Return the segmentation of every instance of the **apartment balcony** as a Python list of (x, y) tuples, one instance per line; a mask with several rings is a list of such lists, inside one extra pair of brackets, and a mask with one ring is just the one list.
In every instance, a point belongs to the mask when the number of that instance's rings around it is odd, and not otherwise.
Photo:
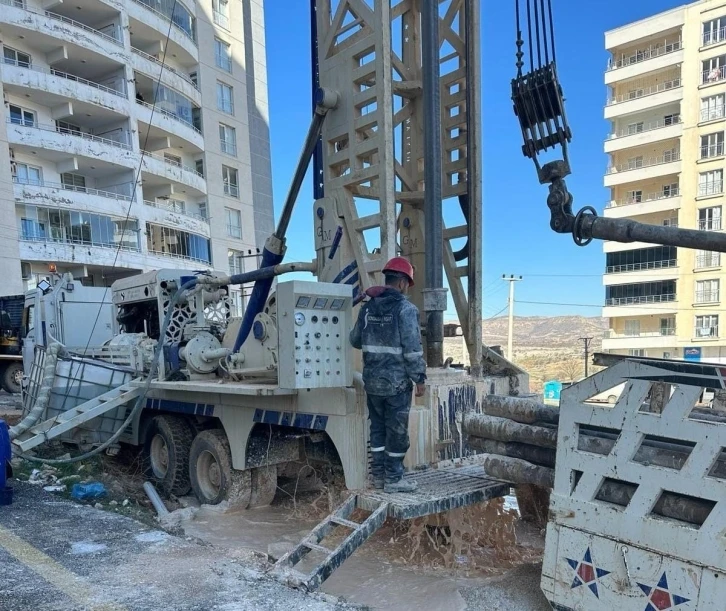
[(726, 116), (726, 107), (723, 105), (719, 105), (712, 108), (702, 109), (700, 113), (700, 118), (699, 125), (717, 121), (722, 121)]
[(661, 176), (681, 173), (681, 162), (680, 151), (672, 152), (668, 151), (658, 156), (630, 161), (608, 167), (604, 180), (604, 187), (612, 187), (623, 184), (654, 179)]
[(172, 187), (170, 193), (174, 192), (177, 188), (195, 197), (205, 196), (207, 192), (206, 182), (202, 174), (198, 173), (195, 169), (147, 151), (143, 153), (141, 166), (143, 175), (143, 182), (145, 187), (160, 186)]
[[(17, 151), (56, 163), (73, 165), (73, 171), (81, 169), (80, 164), (93, 170), (110, 172), (119, 170), (118, 165), (132, 170), (138, 167), (138, 154), (133, 151), (130, 144), (84, 132), (64, 130), (55, 125), (43, 125), (26, 121), (22, 123), (7, 119), (7, 142)], [(125, 137), (122, 131), (118, 137)]]
[(130, 115), (130, 104), (125, 91), (125, 80), (121, 77), (115, 80), (115, 87), (95, 82), (55, 69), (5, 59), (0, 65), (5, 92), (24, 96), (29, 95), (35, 103), (51, 108), (55, 108), (72, 100), (74, 115), (92, 115), (97, 123), (109, 123)]
[(125, 216), (128, 211), (129, 203), (133, 198), (134, 187), (133, 183), (125, 183), (102, 189), (72, 186), (46, 181), (20, 180), (14, 177), (14, 197), (17, 202), (33, 205), (69, 209), (121, 216)]
[(683, 99), (683, 90), (681, 78), (678, 77), (648, 86), (639, 88), (624, 94), (616, 95), (608, 99), (605, 108), (605, 119), (612, 119), (621, 116), (643, 112), (653, 108), (679, 102)]
[(160, 224), (190, 232), (200, 234), (208, 238), (210, 237), (210, 227), (209, 220), (198, 213), (189, 212), (182, 208), (173, 204), (145, 200), (144, 205), (149, 207), (148, 213), (146, 214), (147, 220), (156, 224)]
[[(135, 38), (153, 41), (165, 40), (169, 33), (168, 45), (166, 52), (171, 56), (175, 56), (182, 65), (193, 65), (198, 63), (199, 56), (196, 38), (196, 24), (192, 23), (189, 27), (182, 26), (177, 19), (172, 20), (170, 16), (154, 7), (155, 2), (151, 0), (132, 0), (125, 4), (129, 19), (130, 31), (133, 46), (140, 47), (135, 42)], [(184, 4), (179, 2), (174, 5), (180, 7), (177, 11), (193, 16), (193, 12)], [(190, 2), (190, 6), (194, 7), (196, 3)]]
[(605, 77), (605, 83), (609, 85), (619, 81), (634, 78), (650, 72), (682, 64), (684, 60), (683, 45), (681, 39), (665, 39), (642, 48), (634, 49), (618, 54), (618, 58), (610, 62)]
[(712, 326), (705, 326), (707, 327), (698, 326), (694, 327), (693, 335), (693, 339), (699, 341), (716, 340), (720, 338), (720, 334), (719, 325)]
[(201, 94), (197, 86), (189, 76), (165, 63), (163, 63), (155, 57), (141, 50), (132, 47), (130, 58), (132, 68), (137, 71), (147, 76), (155, 82), (161, 79), (161, 83), (179, 92), (194, 102), (197, 106), (201, 106)]
[(721, 66), (721, 67), (701, 71), (701, 83), (699, 88), (704, 88), (721, 83), (726, 82), (726, 66)]
[[(147, 127), (151, 126), (160, 132), (159, 136), (182, 140), (186, 143), (192, 144), (195, 150), (200, 152), (204, 150), (204, 139), (200, 130), (186, 119), (161, 107), (159, 103), (154, 105), (138, 100), (136, 117), (140, 124), (140, 143), (143, 147)], [(149, 137), (155, 137), (150, 132)]]
[(677, 119), (661, 120), (644, 123), (636, 128), (626, 128), (610, 134), (608, 138), (605, 142), (605, 152), (610, 153), (629, 148), (651, 144), (657, 142), (681, 137), (683, 132), (683, 126), (679, 116)]
[(675, 314), (678, 310), (677, 298), (675, 293), (666, 294), (617, 298), (612, 298), (607, 300), (603, 310), (602, 316), (606, 318), (629, 317), (655, 315), (663, 315), (671, 313)]
[(665, 260), (610, 266), (606, 267), (606, 273), (603, 277), (603, 285), (610, 286), (628, 284), (634, 284), (645, 280), (650, 281), (675, 280), (679, 277), (679, 269), (676, 259)]
[(681, 200), (680, 189), (671, 189), (667, 194), (662, 191), (643, 194), (637, 197), (628, 197), (608, 202), (604, 211), (604, 216), (611, 218), (629, 218), (649, 214), (661, 212), (671, 212), (680, 209), (681, 205)]
[(675, 328), (667, 328), (660, 331), (648, 332), (635, 334), (617, 333), (610, 329), (605, 335), (603, 339), (602, 346), (603, 350), (645, 349), (650, 348), (664, 348), (675, 347), (677, 341)]
[[(8, 32), (14, 30), (23, 36), (27, 44), (35, 48), (58, 49), (60, 40), (67, 44), (67, 57), (77, 61), (104, 62), (112, 62), (117, 66), (127, 64), (127, 56), (118, 26), (110, 27), (105, 31), (101, 31), (80, 22), (50, 11), (42, 11), (29, 8), (23, 0), (0, 0), (3, 7), (3, 19), (4, 31)], [(59, 59), (65, 59), (62, 55)], [(54, 55), (51, 51), (50, 56)]]

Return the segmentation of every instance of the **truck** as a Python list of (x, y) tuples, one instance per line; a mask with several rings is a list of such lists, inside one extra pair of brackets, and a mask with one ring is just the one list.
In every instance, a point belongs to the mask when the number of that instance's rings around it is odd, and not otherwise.
[(20, 392), (23, 373), (21, 349), (24, 323), (24, 312), (23, 308), (25, 296), (23, 294), (0, 297), (0, 386), (7, 392), (13, 394)]

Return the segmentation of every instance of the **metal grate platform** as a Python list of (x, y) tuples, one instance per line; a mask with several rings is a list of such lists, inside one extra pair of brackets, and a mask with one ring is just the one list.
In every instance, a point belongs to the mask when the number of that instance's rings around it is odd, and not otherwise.
[(510, 484), (490, 478), (479, 464), (478, 465), (450, 466), (407, 474), (405, 478), (418, 481), (419, 487), (414, 493), (403, 493), (387, 494), (382, 491), (367, 490), (359, 493), (358, 506), (366, 511), (373, 511), (383, 503), (388, 504), (388, 516), (400, 519), (412, 519), (438, 513), (507, 495), (510, 490)]

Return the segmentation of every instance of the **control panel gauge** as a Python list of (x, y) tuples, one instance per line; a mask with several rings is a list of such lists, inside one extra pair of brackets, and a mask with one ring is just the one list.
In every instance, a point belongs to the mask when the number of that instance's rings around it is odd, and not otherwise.
[(295, 319), (295, 323), (297, 326), (301, 326), (304, 324), (306, 320), (305, 315), (301, 312), (296, 312), (294, 317)]

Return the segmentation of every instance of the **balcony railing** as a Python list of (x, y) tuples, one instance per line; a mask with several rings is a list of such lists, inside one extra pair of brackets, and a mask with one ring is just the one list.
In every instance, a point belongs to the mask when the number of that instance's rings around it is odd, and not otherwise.
[(644, 304), (663, 303), (672, 302), (676, 301), (676, 294), (672, 293), (673, 294), (650, 295), (613, 298), (606, 299), (606, 306), (618, 306)]
[(83, 139), (101, 143), (131, 151), (131, 145), (118, 141), (75, 130), (71, 130), (54, 125), (50, 125), (38, 124), (27, 120), (23, 120), (8, 118), (7, 123), (48, 132), (54, 132), (73, 137), (77, 137)]
[[(45, 231), (36, 230), (29, 228), (23, 228), (20, 233), (20, 237), (21, 241), (40, 242), (54, 244), (65, 244), (73, 246), (90, 246), (103, 248), (118, 249), (136, 252), (140, 251), (139, 245), (132, 245), (126, 242), (88, 239), (76, 236), (66, 237), (43, 235)], [(124, 232), (126, 236), (130, 236), (137, 235), (137, 231), (128, 229)], [(113, 238), (123, 239), (117, 233)]]
[(702, 109), (700, 117), (701, 122), (716, 120), (724, 118), (726, 115), (726, 111), (725, 113), (726, 106), (722, 104), (711, 108)]
[(150, 254), (177, 259), (199, 262), (203, 263), (208, 264), (210, 263), (209, 258), (200, 257), (196, 257), (192, 255), (185, 255), (156, 249), (149, 247), (148, 251)]
[(146, 59), (155, 63), (160, 66), (165, 70), (174, 74), (192, 86), (197, 90), (199, 90), (198, 85), (187, 75), (177, 70), (171, 66), (155, 57), (144, 52), (134, 47), (131, 47), (132, 52)]
[(230, 30), (230, 24), (229, 17), (219, 11), (213, 9), (213, 20), (215, 24), (227, 30)]
[(179, 168), (185, 171), (190, 172), (202, 178), (204, 176), (194, 168), (184, 165), (181, 163), (163, 156), (147, 151), (142, 151), (143, 156), (152, 158), (159, 161), (163, 162), (169, 165), (174, 167)]
[(197, 44), (194, 33), (191, 33), (188, 31), (181, 25), (173, 20), (170, 16), (163, 13), (157, 10), (151, 6), (147, 3), (141, 0), (133, 0), (137, 3), (143, 6), (150, 11), (166, 21), (169, 22), (181, 32), (197, 47)]
[(227, 224), (227, 235), (234, 238), (241, 239), (242, 235), (242, 229), (240, 225), (235, 225)]
[(704, 47), (713, 45), (726, 40), (726, 27), (723, 27), (716, 30), (709, 31), (703, 33), (702, 44)]
[(681, 120), (680, 116), (675, 116), (667, 119), (663, 119), (646, 123), (639, 124), (634, 128), (629, 127), (610, 134), (608, 139), (616, 139), (664, 128), (670, 126), (680, 124)]
[(626, 332), (624, 333), (618, 333), (611, 329), (606, 331), (604, 335), (604, 339), (628, 339), (637, 338), (660, 337), (676, 336), (676, 331), (675, 327), (667, 327), (659, 330), (659, 331), (631, 333)]
[(722, 222), (720, 218), (714, 218), (712, 219), (700, 219), (698, 222), (698, 229), (705, 231), (720, 231), (722, 228)]
[(653, 192), (638, 196), (631, 196), (611, 201), (606, 204), (606, 207), (610, 208), (625, 205), (629, 205), (678, 197), (680, 196), (679, 188), (671, 188), (667, 193), (661, 192)]
[(680, 77), (672, 80), (662, 82), (652, 86), (637, 89), (624, 94), (610, 97), (607, 101), (607, 105), (610, 105), (622, 103), (645, 97), (681, 87), (682, 85)]
[(150, 109), (154, 112), (158, 112), (168, 117), (181, 123), (190, 128), (196, 132), (201, 135), (202, 133), (200, 129), (199, 129), (189, 121), (170, 111), (168, 111), (162, 108), (157, 104), (156, 106), (148, 103), (144, 101), (137, 99), (137, 103), (145, 107)]
[(722, 142), (717, 144), (703, 145), (701, 147), (701, 159), (706, 159), (720, 157), (724, 155), (724, 143)]
[(222, 152), (232, 156), (237, 156), (237, 151), (236, 142), (232, 140), (220, 140), (220, 147)]
[[(48, 68), (25, 62), (4, 58), (3, 63), (7, 65), (15, 66), (23, 69), (46, 74), (62, 78), (85, 85), (89, 86), (102, 91), (125, 98), (128, 96), (124, 90), (118, 90), (108, 86), (92, 81), (52, 68)], [(125, 81), (121, 78), (120, 82), (123, 88)]]
[(661, 156), (656, 157), (639, 159), (635, 161), (631, 161), (621, 164), (614, 165), (607, 168), (607, 173), (610, 174), (629, 171), (666, 164), (678, 161), (680, 161), (680, 151), (671, 151), (665, 153)]
[(228, 114), (233, 115), (234, 113), (234, 101), (231, 99), (218, 96), (217, 101), (217, 109)]
[(700, 291), (696, 291), (695, 298), (695, 304), (705, 304), (720, 303), (720, 290), (702, 290)]
[(718, 267), (720, 266), (720, 253), (715, 252), (708, 255), (702, 255), (696, 257), (695, 266), (696, 269), (702, 269)]
[(224, 70), (228, 72), (232, 72), (232, 61), (229, 55), (225, 53), (215, 53), (215, 62), (217, 66)]
[[(20, 185), (31, 186), (42, 188), (67, 190), (90, 195), (95, 196), (126, 201), (132, 201), (133, 196), (111, 191), (58, 183), (47, 181), (24, 178), (13, 176), (13, 182)], [(131, 191), (133, 187), (133, 183), (124, 183), (116, 186), (117, 188)]]
[(25, 0), (0, 0), (0, 4), (22, 9), (30, 13), (54, 19), (96, 35), (116, 45), (123, 46), (123, 42), (117, 38), (106, 33), (64, 16), (50, 11), (38, 11), (27, 7)]
[(665, 260), (637, 263), (633, 263), (611, 266), (607, 266), (606, 273), (621, 273), (638, 271), (659, 269), (672, 268), (677, 266), (677, 259), (671, 259), (669, 260)]
[(205, 216), (199, 213), (188, 212), (184, 206), (181, 207), (172, 203), (161, 202), (146, 200), (144, 200), (144, 204), (151, 207), (180, 214), (203, 221), (207, 223), (209, 222)]
[(694, 337), (697, 338), (705, 338), (703, 337), (718, 338), (719, 336), (719, 325), (707, 327), (697, 326), (694, 329)]
[(653, 58), (673, 53), (682, 49), (682, 42), (680, 39), (673, 41), (664, 41), (661, 43), (651, 45), (644, 49), (637, 50), (614, 62), (611, 59), (608, 64), (608, 70), (614, 70), (646, 61)]
[(238, 185), (225, 182), (224, 185), (224, 194), (233, 197), (239, 197), (239, 189)]
[(720, 82), (726, 80), (726, 66), (720, 66), (722, 67), (713, 68), (706, 70), (702, 71), (702, 84), (712, 84)]
[(715, 180), (715, 181), (699, 184), (698, 191), (698, 196), (701, 197), (716, 195), (719, 195), (723, 193), (723, 180)]

